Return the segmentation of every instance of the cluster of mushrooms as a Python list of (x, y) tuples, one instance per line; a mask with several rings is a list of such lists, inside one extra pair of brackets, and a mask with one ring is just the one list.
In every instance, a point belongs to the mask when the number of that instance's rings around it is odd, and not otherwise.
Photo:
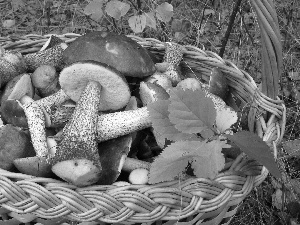
[[(151, 127), (151, 121), (146, 105), (158, 99), (169, 99), (169, 89), (177, 85), (193, 88), (201, 88), (201, 84), (197, 79), (191, 78), (184, 79), (180, 72), (179, 64), (183, 55), (183, 49), (180, 45), (173, 43), (167, 43), (163, 62), (157, 62), (154, 56), (136, 42), (126, 36), (113, 33), (96, 31), (83, 35), (68, 45), (56, 36), (51, 36), (39, 52), (23, 55), (17, 52), (0, 50), (1, 117), (3, 122), (0, 139), (0, 168), (8, 170), (16, 169), (20, 172), (34, 176), (49, 177), (57, 176), (64, 180), (77, 186), (87, 186), (93, 184), (111, 184), (116, 181), (122, 171), (132, 172), (141, 169), (147, 172), (151, 163), (132, 157), (128, 157), (132, 146), (138, 139), (138, 131)], [(130, 81), (134, 81), (134, 85), (130, 86)]]

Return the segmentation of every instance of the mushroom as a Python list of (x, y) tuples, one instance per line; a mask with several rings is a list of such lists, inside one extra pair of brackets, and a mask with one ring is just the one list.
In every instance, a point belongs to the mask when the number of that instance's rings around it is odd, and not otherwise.
[(42, 65), (49, 65), (53, 66), (57, 69), (59, 70), (62, 68), (63, 64), (63, 54), (64, 50), (68, 47), (66, 43), (61, 43), (49, 48), (42, 51), (38, 51), (38, 52), (25, 55), (24, 58), (28, 71), (31, 72), (35, 71), (36, 69)]
[(54, 156), (48, 158), (52, 166), (52, 171), (61, 178), (77, 186), (85, 186), (93, 184), (97, 182), (102, 169), (97, 147), (97, 143), (95, 139), (96, 135), (96, 126), (97, 114), (100, 103), (101, 87), (98, 82), (93, 81), (89, 81), (86, 86), (79, 99), (72, 117), (63, 129), (63, 135), (62, 140), (58, 145), (56, 150)]
[(50, 65), (42, 65), (36, 69), (31, 75), (31, 78), (33, 86), (37, 89), (38, 93), (39, 96), (43, 98), (55, 93), (60, 90), (60, 86), (58, 82), (58, 74), (56, 71), (55, 67)]
[(35, 96), (34, 95), (34, 88), (32, 85), (30, 74), (21, 74), (15, 77), (7, 83), (4, 89), (4, 91), (1, 98), (1, 104), (7, 100), (10, 99), (20, 99), (22, 96), (27, 95), (31, 97)]
[(18, 73), (19, 74), (25, 73), (27, 68), (25, 61), (21, 53), (16, 51), (5, 51), (3, 55), (2, 54), (2, 59), (6, 60), (6, 61), (11, 63), (14, 66)]
[(66, 67), (60, 72), (59, 78), (59, 82), (63, 91), (74, 101), (77, 102), (79, 99), (80, 95), (88, 82), (92, 80), (99, 82), (101, 86), (101, 97), (100, 102), (99, 111), (116, 110), (120, 109), (126, 106), (129, 100), (131, 95), (129, 87), (127, 82), (124, 76), (120, 72), (109, 66), (105, 64), (90, 60), (85, 61), (77, 62)]
[(3, 169), (8, 170), (12, 170), (14, 167), (13, 160), (16, 159), (21, 158), (23, 157), (34, 156), (34, 150), (32, 145), (30, 141), (30, 137), (28, 133), (20, 128), (9, 124), (6, 125), (2, 125), (0, 128), (0, 167)]
[(86, 34), (78, 38), (70, 44), (68, 48), (63, 52), (64, 61), (67, 65), (78, 61), (87, 60), (94, 60), (103, 63), (107, 64), (115, 68), (119, 71), (126, 76), (139, 77), (143, 77), (151, 75), (156, 71), (155, 67), (153, 62), (146, 49), (130, 38), (124, 35), (120, 35), (115, 33), (102, 31), (95, 31)]
[(156, 66), (157, 69), (159, 74), (159, 71), (171, 80), (173, 86), (176, 86), (178, 82), (182, 81), (182, 77), (179, 66), (183, 56), (183, 47), (180, 45), (176, 43), (172, 42), (166, 42), (165, 44), (166, 50), (165, 48), (164, 61), (161, 63), (157, 63)]
[(10, 62), (2, 58), (0, 58), (0, 88), (1, 88), (6, 84), (12, 79), (18, 75), (19, 75), (19, 73), (15, 66)]
[[(46, 177), (51, 175), (51, 165), (47, 162), (46, 158), (48, 155), (48, 150), (46, 133), (45, 124), (45, 119), (43, 111), (39, 105), (31, 98), (25, 95), (20, 100), (26, 116), (32, 144), (36, 153), (36, 156), (32, 157), (23, 158), (15, 159), (14, 162), (15, 165), (20, 171), (30, 175)], [(31, 168), (35, 168), (34, 170)]]
[(5, 87), (1, 100), (1, 114), (2, 118), (5, 123), (13, 124), (15, 126), (28, 128), (27, 121), (23, 108), (18, 100), (23, 96), (26, 95), (30, 97), (33, 97), (34, 93), (34, 89), (32, 85), (30, 75), (28, 74), (21, 74), (16, 77), (10, 81), (8, 83)]

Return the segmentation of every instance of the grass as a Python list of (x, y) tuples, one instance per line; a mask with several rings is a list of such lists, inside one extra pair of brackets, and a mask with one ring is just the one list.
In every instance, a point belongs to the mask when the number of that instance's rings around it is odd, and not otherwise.
[[(125, 19), (115, 20), (105, 14), (100, 20), (92, 19), (84, 13), (84, 8), (89, 2), (85, 0), (55, 0), (51, 1), (29, 0), (24, 1), (18, 0), (10, 1), (0, 0), (0, 24), (10, 20), (16, 25), (6, 27), (0, 26), (1, 37), (10, 36), (18, 37), (28, 34), (37, 34), (42, 35), (50, 33), (62, 34), (72, 32), (81, 34), (93, 30), (105, 30), (128, 34), (132, 33)], [(284, 71), (281, 82), (280, 96), (284, 101), (287, 108), (287, 121), (284, 142), (300, 139), (300, 80), (294, 80), (290, 79), (291, 74), (297, 75), (300, 71), (300, 2), (296, 0), (276, 0), (275, 4), (282, 36)], [(186, 0), (188, 1), (174, 0), (170, 1), (174, 8), (174, 19), (185, 21), (185, 33), (179, 41), (182, 44), (188, 44), (211, 51), (219, 52), (221, 45), (221, 41), (226, 31), (230, 15), (234, 4), (234, 0), (222, 1)], [(261, 80), (261, 64), (260, 55), (261, 47), (259, 28), (254, 14), (248, 1), (243, 1), (241, 10), (237, 16), (235, 23), (226, 47), (224, 57), (251, 74), (258, 84)], [(292, 195), (288, 191), (283, 193), (284, 200), (281, 208), (275, 207), (272, 198), (278, 189), (284, 191), (282, 187), (276, 187), (270, 175), (261, 185), (253, 190), (240, 206), (238, 211), (230, 224), (235, 225), (249, 224), (268, 225), (291, 224), (295, 215), (287, 204)], [(177, 40), (173, 24), (159, 25), (156, 30), (147, 28), (140, 36), (145, 37), (152, 37), (163, 41), (172, 40)], [(300, 179), (300, 159), (296, 157), (291, 157), (287, 154), (282, 154), (280, 158), (284, 163), (290, 176), (294, 179)], [(147, 12), (153, 7), (153, 1), (145, 0), (141, 9)], [(203, 17), (205, 8), (214, 10), (214, 15)]]

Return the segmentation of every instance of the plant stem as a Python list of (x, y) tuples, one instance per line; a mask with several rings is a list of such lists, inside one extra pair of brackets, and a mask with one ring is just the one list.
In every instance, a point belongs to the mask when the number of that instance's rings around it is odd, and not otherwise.
[(228, 41), (232, 28), (233, 28), (235, 19), (239, 8), (241, 4), (242, 0), (237, 0), (235, 4), (234, 8), (230, 17), (230, 20), (224, 37), (222, 41), (222, 45), (219, 53), (220, 57), (223, 57), (225, 50), (226, 45)]

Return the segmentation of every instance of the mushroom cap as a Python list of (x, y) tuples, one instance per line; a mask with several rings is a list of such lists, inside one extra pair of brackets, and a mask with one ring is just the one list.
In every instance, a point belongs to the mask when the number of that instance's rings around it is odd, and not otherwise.
[(14, 159), (21, 158), (29, 156), (34, 156), (35, 154), (33, 147), (30, 141), (30, 137), (27, 132), (23, 131), (21, 128), (15, 127), (9, 124), (2, 126), (0, 130), (0, 168), (7, 170), (10, 170), (14, 168), (13, 163)]
[(105, 63), (115, 68), (119, 71), (126, 76), (141, 77), (152, 75), (156, 69), (154, 64), (146, 49), (130, 38), (125, 36), (110, 32), (99, 31), (95, 31), (84, 35), (78, 38), (73, 42), (69, 46), (64, 52), (63, 55), (64, 61), (67, 65), (78, 61), (87, 60), (94, 60), (100, 62)]
[(1, 108), (1, 117), (5, 123), (14, 125), (15, 126), (19, 127), (28, 128), (28, 125), (26, 116), (22, 106), (18, 100), (12, 99), (11, 99), (4, 101), (1, 105), (0, 110)]
[(99, 175), (99, 179), (97, 183), (99, 185), (109, 185), (116, 181), (121, 172), (122, 167), (125, 160), (129, 152), (131, 147), (132, 139), (131, 135), (125, 135), (120, 137), (109, 140), (104, 142), (98, 143), (98, 151), (100, 158), (102, 169), (101, 173)]
[(129, 86), (124, 76), (119, 72), (115, 69), (105, 64), (90, 60), (86, 61), (77, 62), (66, 67), (62, 70), (59, 76), (59, 82), (63, 91), (74, 101), (77, 102), (79, 99), (81, 94), (89, 81), (94, 81), (98, 82), (101, 86), (100, 104), (99, 109), (101, 111), (112, 110), (116, 110), (126, 106), (131, 96)]
[(28, 74), (21, 74), (15, 77), (6, 84), (1, 100), (1, 104), (3, 104), (3, 102), (9, 99), (20, 99), (22, 96), (27, 95), (31, 97), (33, 97), (34, 93), (34, 89), (32, 84), (30, 75)]

